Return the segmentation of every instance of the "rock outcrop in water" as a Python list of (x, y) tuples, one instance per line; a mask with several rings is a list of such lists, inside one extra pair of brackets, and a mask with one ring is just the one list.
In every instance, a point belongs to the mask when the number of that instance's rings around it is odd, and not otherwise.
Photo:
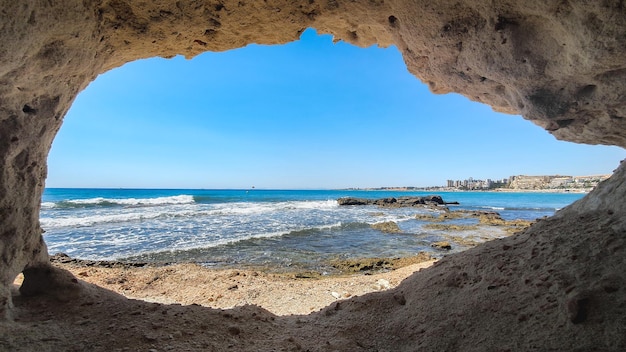
[(394, 208), (401, 207), (430, 206), (435, 206), (449, 204), (459, 204), (457, 203), (445, 203), (441, 196), (432, 195), (434, 196), (412, 197), (407, 196), (403, 197), (395, 197), (372, 199), (348, 197), (340, 198), (337, 201), (340, 206), (357, 205), (375, 205), (381, 207)]
[[(46, 171), (46, 159), (53, 139), (76, 95), (101, 73), (135, 59), (182, 54), (190, 58), (202, 52), (227, 50), (251, 43), (278, 44), (294, 40), (309, 26), (356, 45), (397, 45), (410, 71), (437, 93), (457, 92), (506, 113), (520, 114), (561, 139), (582, 143), (626, 146), (626, 10), (622, 1), (455, 1), (395, 0), (347, 1), (321, 0), (301, 2), (278, 0), (256, 1), (176, 1), (138, 2), (126, 0), (31, 2), (1, 0), (0, 32), (0, 317), (10, 318), (12, 303), (9, 285), (20, 271), (25, 275), (23, 294), (49, 294), (71, 298), (80, 285), (50, 265), (38, 218)], [(395, 294), (404, 294), (401, 306), (386, 303), (362, 304), (373, 298), (359, 298), (318, 325), (347, 326), (343, 331), (368, 331), (358, 346), (365, 350), (379, 342), (392, 349), (593, 349), (624, 350), (625, 280), (626, 165), (587, 197), (514, 238), (477, 247), (405, 282)], [(420, 321), (425, 301), (446, 299), (447, 308)], [(381, 310), (399, 313), (380, 316)], [(348, 329), (349, 321), (360, 325)]]

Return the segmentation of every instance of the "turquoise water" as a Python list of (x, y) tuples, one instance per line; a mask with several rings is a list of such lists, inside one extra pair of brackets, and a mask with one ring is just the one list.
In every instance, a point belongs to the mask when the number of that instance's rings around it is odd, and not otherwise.
[[(415, 219), (416, 214), (437, 211), (417, 208), (380, 209), (372, 206), (338, 207), (336, 200), (341, 197), (375, 198), (439, 194), (448, 202), (456, 201), (460, 203), (450, 209), (493, 210), (498, 212), (506, 219), (534, 219), (547, 216), (581, 198), (583, 194), (471, 192), (418, 192), (335, 190), (165, 190), (92, 189), (46, 189), (43, 196), (40, 220), (50, 254), (62, 252), (74, 257), (96, 260), (176, 261), (192, 261), (211, 266), (271, 265), (315, 269), (324, 259), (370, 257), (392, 257), (413, 255), (421, 251), (430, 251), (437, 255), (442, 255), (430, 247), (431, 242), (445, 239), (445, 233), (423, 228), (425, 222)], [(370, 228), (371, 224), (384, 221), (396, 221), (402, 230), (401, 234), (387, 234)], [(487, 233), (462, 235), (478, 235), (482, 238), (495, 238), (503, 236), (497, 229)]]

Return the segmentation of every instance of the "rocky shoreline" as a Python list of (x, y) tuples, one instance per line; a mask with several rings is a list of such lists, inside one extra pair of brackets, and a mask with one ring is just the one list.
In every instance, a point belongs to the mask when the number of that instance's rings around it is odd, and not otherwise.
[[(505, 221), (499, 213), (494, 211), (451, 210), (445, 205), (452, 204), (457, 206), (458, 202), (445, 202), (441, 196), (432, 195), (421, 197), (412, 197), (384, 198), (372, 199), (348, 197), (337, 199), (339, 206), (356, 206), (373, 205), (384, 208), (411, 207), (422, 207), (437, 210), (437, 213), (415, 214), (416, 219), (427, 222), (423, 228), (440, 231), (444, 240), (432, 242), (431, 247), (440, 251), (449, 251), (453, 249), (468, 249), (486, 241), (492, 240), (496, 237), (489, 237), (478, 235), (472, 235), (471, 233), (486, 229), (496, 229), (503, 232), (501, 237), (508, 236), (524, 230), (535, 222), (520, 219)], [(399, 225), (391, 220), (373, 224), (371, 228), (387, 233), (402, 233)], [(470, 223), (458, 224), (458, 220), (470, 221)]]
[[(428, 252), (418, 252), (413, 255), (398, 257), (376, 257), (332, 258), (320, 259), (315, 267), (294, 265), (286, 268), (276, 263), (268, 263), (261, 265), (248, 265), (239, 263), (236, 268), (272, 274), (300, 278), (315, 278), (350, 275), (356, 272), (370, 274), (392, 270), (414, 264), (437, 259), (450, 252), (459, 252), (487, 241), (508, 236), (524, 229), (531, 225), (532, 221), (520, 220), (505, 221), (497, 212), (487, 211), (449, 210), (440, 196), (408, 197), (375, 199), (341, 198), (342, 205), (377, 205), (383, 207), (425, 207), (430, 209), (434, 206), (436, 211), (415, 214), (414, 218), (423, 222), (423, 228), (436, 231), (434, 239), (428, 245), (433, 249)], [(75, 258), (61, 252), (50, 256), (51, 264), (87, 268), (120, 269), (128, 270), (139, 268), (163, 268), (179, 265), (191, 264), (203, 266), (202, 262), (186, 261), (142, 261), (94, 260)], [(398, 234), (404, 236), (417, 236), (417, 233), (404, 232), (395, 221), (382, 221), (370, 225), (370, 227), (386, 234)], [(219, 270), (234, 269), (230, 264), (212, 268)]]
[(433, 207), (444, 206), (448, 204), (452, 204), (456, 205), (460, 203), (456, 202), (445, 202), (441, 196), (435, 195), (429, 195), (431, 196), (409, 197), (411, 196), (399, 197), (393, 197), (373, 199), (363, 198), (347, 197), (339, 198), (337, 201), (340, 206), (367, 205), (376, 205), (376, 206), (389, 208), (425, 206)]
[[(336, 272), (326, 272), (322, 273), (317, 271), (292, 269), (276, 271), (274, 266), (270, 265), (262, 266), (251, 266), (239, 269), (228, 268), (228, 267), (215, 269), (207, 268), (207, 270), (246, 270), (256, 272), (260, 272), (277, 276), (299, 278), (316, 278), (341, 277), (358, 273), (369, 275), (376, 273), (391, 271), (412, 265), (437, 260), (432, 256), (425, 252), (420, 252), (413, 256), (388, 258), (390, 257), (367, 257), (348, 259), (334, 259), (328, 261), (327, 265), (336, 269)], [(65, 267), (79, 268), (116, 269), (129, 270), (147, 268), (165, 268), (180, 265), (197, 265), (203, 267), (200, 263), (188, 262), (136, 262), (118, 261), (90, 260), (77, 258), (73, 258), (64, 253), (58, 253), (50, 256), (50, 262), (54, 265)]]

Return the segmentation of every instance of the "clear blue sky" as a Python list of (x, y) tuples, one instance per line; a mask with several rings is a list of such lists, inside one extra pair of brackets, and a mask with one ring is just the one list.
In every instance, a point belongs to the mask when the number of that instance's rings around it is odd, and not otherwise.
[(222, 53), (206, 53), (191, 60), (182, 58), (140, 60), (103, 74), (79, 95), (68, 114), (50, 153), (47, 187), (204, 188), (278, 188), (282, 189), (444, 185), (447, 179), (484, 178), (496, 179), (520, 174), (533, 175), (547, 174), (578, 175), (610, 173), (626, 155), (626, 150), (616, 147), (581, 145), (559, 141), (542, 129), (521, 117), (496, 113), (488, 106), (472, 102), (458, 94), (432, 95), (426, 86), (408, 72), (397, 49), (372, 47), (365, 49), (341, 42), (333, 44), (329, 35), (318, 36), (313, 30), (307, 30), (299, 41), (280, 46), (251, 46)]

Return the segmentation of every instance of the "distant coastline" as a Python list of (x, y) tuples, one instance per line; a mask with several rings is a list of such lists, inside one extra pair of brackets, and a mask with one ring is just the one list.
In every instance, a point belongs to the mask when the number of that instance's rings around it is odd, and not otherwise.
[(374, 191), (404, 191), (451, 192), (500, 192), (523, 193), (588, 193), (601, 182), (609, 178), (609, 175), (574, 176), (548, 175), (536, 176), (519, 175), (508, 178), (494, 181), (490, 179), (482, 180), (470, 178), (463, 180), (448, 180), (446, 186), (415, 187), (411, 186), (396, 187), (356, 188), (348, 188), (345, 190)]
[(363, 191), (372, 191), (409, 192), (413, 191), (416, 192), (460, 192), (458, 193), (467, 192), (491, 192), (514, 193), (588, 193), (594, 188), (584, 189), (577, 188), (567, 189), (510, 189), (506, 188), (484, 189), (460, 189), (434, 186), (432, 187), (387, 187), (365, 188), (352, 188), (338, 189), (340, 190)]

